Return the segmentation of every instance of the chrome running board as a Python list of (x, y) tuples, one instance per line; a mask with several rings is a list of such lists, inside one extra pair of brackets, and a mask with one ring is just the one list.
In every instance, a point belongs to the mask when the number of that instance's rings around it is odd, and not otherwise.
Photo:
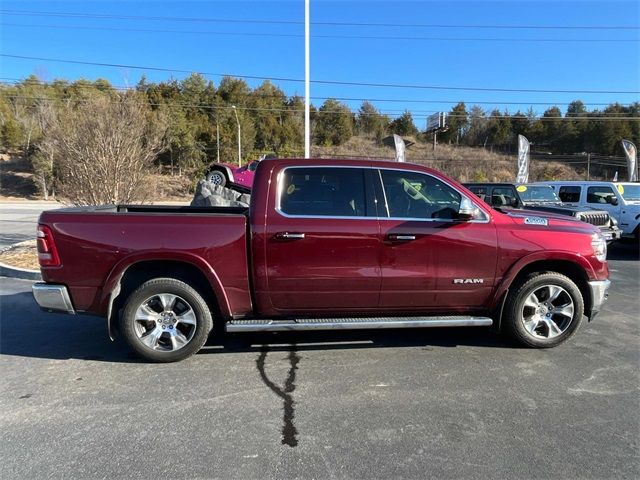
[(465, 316), (423, 316), (419, 317), (389, 317), (367, 318), (330, 318), (275, 320), (270, 319), (262, 320), (234, 320), (226, 323), (226, 332), (262, 332), (314, 330), (359, 329), (381, 329), (437, 327), (458, 327), (489, 326), (493, 325), (493, 320), (487, 317)]

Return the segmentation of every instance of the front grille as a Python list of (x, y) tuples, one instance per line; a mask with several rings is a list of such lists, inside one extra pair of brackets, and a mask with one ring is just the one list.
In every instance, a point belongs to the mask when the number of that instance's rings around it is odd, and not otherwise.
[(577, 216), (580, 220), (591, 224), (597, 226), (604, 226), (609, 224), (609, 214), (605, 212), (582, 212)]

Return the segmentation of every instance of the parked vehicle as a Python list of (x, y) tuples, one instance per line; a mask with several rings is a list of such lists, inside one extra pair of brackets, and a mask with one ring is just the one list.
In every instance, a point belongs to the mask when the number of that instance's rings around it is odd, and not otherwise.
[(272, 154), (268, 154), (262, 156), (258, 159), (239, 167), (235, 165), (227, 163), (213, 163), (204, 178), (209, 182), (215, 185), (224, 186), (231, 188), (241, 188), (242, 193), (249, 193), (254, 181), (255, 171), (259, 162), (265, 159), (271, 159), (276, 157)]
[(527, 346), (544, 348), (559, 345), (576, 333), (585, 315), (591, 319), (601, 310), (609, 286), (605, 239), (597, 227), (561, 215), (518, 212), (506, 214), (493, 210), (458, 183), (429, 168), (406, 163), (353, 160), (286, 160), (265, 160), (258, 164), (250, 208), (227, 207), (209, 208), (126, 205), (69, 208), (44, 212), (39, 219), (38, 248), (43, 281), (33, 286), (34, 299), (46, 310), (104, 315), (112, 338), (118, 329), (132, 349), (147, 360), (164, 362), (180, 360), (200, 350), (215, 323), (230, 332), (464, 326), (495, 326)]
[(640, 244), (639, 226), (640, 222), (640, 183), (624, 182), (582, 181), (549, 181), (536, 183), (550, 186), (555, 190), (562, 201), (568, 204), (580, 207), (594, 207), (608, 212), (610, 216), (616, 219), (622, 232), (623, 237), (632, 238)]
[(251, 188), (254, 178), (254, 173), (257, 167), (259, 161), (255, 160), (240, 167), (231, 164), (223, 163), (213, 163), (205, 177), (206, 180), (214, 185), (225, 186), (234, 184), (244, 187)]
[(551, 213), (570, 216), (582, 221), (599, 227), (604, 237), (609, 242), (619, 239), (622, 233), (615, 220), (605, 210), (598, 210), (588, 207), (579, 207), (563, 203), (557, 196), (555, 192), (550, 186), (529, 184), (521, 184), (517, 185), (506, 183), (465, 183), (464, 185), (492, 207), (504, 209), (513, 209)]

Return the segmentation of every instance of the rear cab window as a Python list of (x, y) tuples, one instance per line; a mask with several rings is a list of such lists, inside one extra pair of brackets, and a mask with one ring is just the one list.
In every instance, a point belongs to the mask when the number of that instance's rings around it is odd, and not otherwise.
[(375, 217), (376, 213), (372, 195), (365, 184), (365, 170), (357, 167), (350, 168), (334, 167), (288, 167), (283, 170), (281, 179), (279, 183), (279, 200), (278, 211), (287, 216), (322, 217)]

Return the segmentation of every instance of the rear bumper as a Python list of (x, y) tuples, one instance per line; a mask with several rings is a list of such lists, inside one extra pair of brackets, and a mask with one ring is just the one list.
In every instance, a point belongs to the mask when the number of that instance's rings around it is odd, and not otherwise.
[(70, 314), (76, 314), (66, 286), (53, 284), (41, 283), (37, 283), (33, 285), (32, 290), (35, 300), (42, 309), (49, 311), (63, 312)]
[(591, 293), (592, 305), (591, 310), (590, 319), (593, 319), (600, 311), (604, 303), (608, 297), (608, 290), (611, 284), (610, 280), (600, 280), (598, 281), (592, 281), (588, 282), (590, 287)]

